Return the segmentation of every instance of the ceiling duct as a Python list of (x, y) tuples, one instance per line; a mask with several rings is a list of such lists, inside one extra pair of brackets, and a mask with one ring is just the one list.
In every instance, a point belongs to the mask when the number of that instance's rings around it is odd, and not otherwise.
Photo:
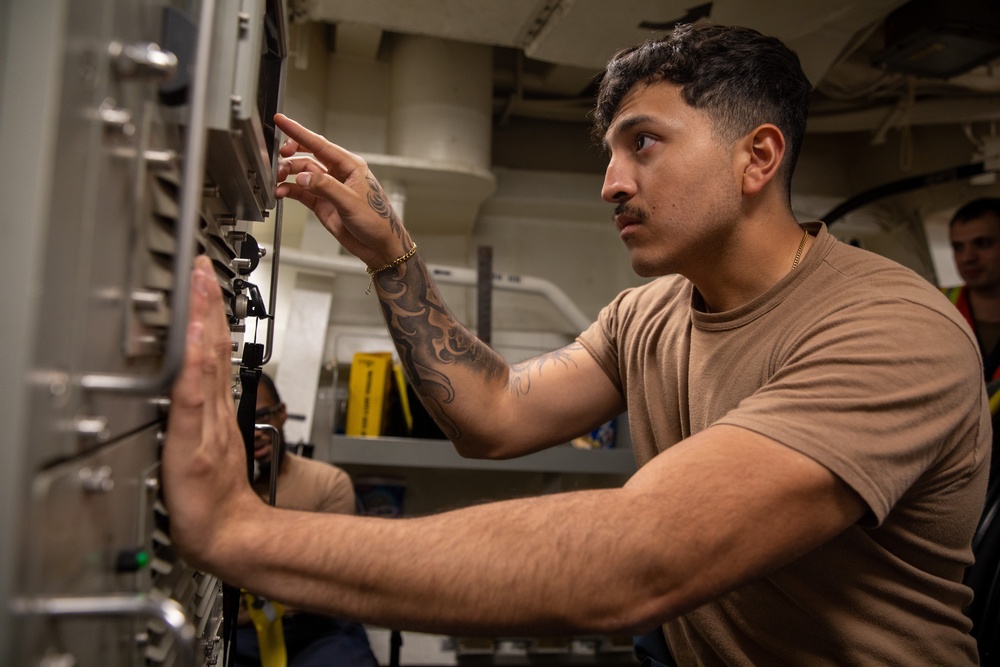
[(392, 39), (389, 110), (387, 128), (387, 155), (362, 154), (385, 190), (395, 211), (406, 221), (407, 227), (420, 232), (466, 234), (471, 231), (483, 201), (496, 190), (496, 178), (491, 171), (492, 121), (492, 49), (486, 45), (415, 35), (395, 34)]
[(872, 63), (890, 70), (931, 78), (948, 79), (959, 75), (1000, 56), (1000, 4), (992, 0), (953, 0), (945, 3), (940, 0), (913, 0), (887, 15), (884, 24), (885, 48), (873, 56)]

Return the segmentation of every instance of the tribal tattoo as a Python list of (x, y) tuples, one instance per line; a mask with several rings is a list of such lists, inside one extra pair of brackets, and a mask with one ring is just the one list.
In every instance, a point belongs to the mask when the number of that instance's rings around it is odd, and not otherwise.
[(571, 356), (570, 352), (585, 349), (578, 341), (563, 348), (524, 361), (511, 366), (511, 373), (508, 389), (516, 395), (524, 395), (529, 393), (532, 373), (539, 376), (546, 365), (559, 365), (565, 368), (578, 366)]
[(377, 275), (383, 314), (407, 374), (426, 407), (450, 440), (459, 440), (463, 435), (460, 426), (448, 416), (447, 405), (455, 400), (455, 388), (447, 372), (447, 366), (461, 366), (481, 372), (489, 383), (501, 383), (516, 395), (524, 395), (530, 390), (530, 375), (539, 373), (546, 364), (574, 364), (565, 349), (515, 365), (512, 373), (501, 356), (457, 322), (444, 303), (432, 281), (425, 264), (420, 260), (400, 265)]
[(381, 217), (387, 219), (390, 225), (390, 229), (396, 236), (401, 238), (402, 234), (402, 227), (396, 214), (389, 202), (385, 193), (378, 181), (371, 174), (367, 174), (366, 179), (369, 186), (368, 202), (373, 211)]

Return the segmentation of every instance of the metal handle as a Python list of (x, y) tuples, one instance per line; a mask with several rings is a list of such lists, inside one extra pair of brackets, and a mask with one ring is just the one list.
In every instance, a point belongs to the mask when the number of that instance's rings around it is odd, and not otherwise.
[[(272, 252), (272, 263), (268, 313), (272, 316), (268, 323), (268, 332), (265, 345), (265, 350), (262, 360), (262, 365), (266, 365), (271, 360), (275, 325), (276, 321), (275, 315), (278, 269), (282, 231), (283, 209), (284, 200), (280, 199), (276, 201), (275, 212), (275, 225)], [(288, 79), (287, 74), (288, 60), (285, 56), (287, 51), (287, 44), (281, 47), (282, 55), (279, 67), (279, 83), (277, 92), (276, 109), (284, 109), (285, 85)], [(279, 159), (279, 138), (282, 133), (275, 127), (274, 141), (271, 165), (272, 174), (276, 176)], [(287, 25), (282, 25), (281, 33), (287, 36)]]
[(164, 50), (156, 43), (148, 42), (129, 44), (113, 41), (109, 47), (109, 54), (112, 58), (119, 76), (126, 78), (168, 79), (175, 75), (178, 65), (178, 59), (174, 54)]
[(14, 614), (29, 616), (53, 616), (146, 617), (162, 621), (175, 640), (182, 664), (191, 667), (196, 667), (194, 642), (195, 632), (180, 605), (172, 599), (156, 600), (141, 594), (109, 594), (89, 597), (43, 597), (24, 599), (16, 599), (11, 602), (11, 609)]
[(253, 428), (271, 433), (274, 439), (271, 454), (272, 459), (270, 469), (269, 505), (273, 507), (276, 503), (276, 488), (280, 454), (277, 452), (284, 446), (281, 431), (276, 427), (269, 424), (255, 424)]
[(269, 303), (268, 312), (270, 316), (267, 322), (268, 329), (265, 346), (265, 351), (261, 362), (264, 366), (270, 361), (273, 349), (273, 342), (275, 326), (275, 313), (280, 252), (282, 229), (283, 209), (284, 200), (277, 200), (275, 211), (274, 236), (272, 242), (271, 272), (269, 294)]
[(183, 363), (187, 332), (190, 283), (196, 245), (195, 235), (200, 220), (206, 146), (206, 116), (212, 33), (215, 15), (216, 0), (205, 0), (202, 4), (189, 110), (181, 200), (181, 211), (176, 252), (173, 263), (174, 281), (173, 307), (163, 366), (157, 375), (146, 376), (100, 373), (82, 375), (80, 385), (87, 389), (124, 393), (158, 393), (172, 383)]

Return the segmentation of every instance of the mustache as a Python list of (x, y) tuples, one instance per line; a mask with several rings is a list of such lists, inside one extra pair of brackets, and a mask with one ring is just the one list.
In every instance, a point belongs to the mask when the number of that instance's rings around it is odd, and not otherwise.
[(625, 215), (642, 223), (648, 219), (648, 213), (643, 209), (639, 207), (631, 205), (625, 202), (620, 202), (615, 208), (613, 214), (613, 219), (621, 215)]

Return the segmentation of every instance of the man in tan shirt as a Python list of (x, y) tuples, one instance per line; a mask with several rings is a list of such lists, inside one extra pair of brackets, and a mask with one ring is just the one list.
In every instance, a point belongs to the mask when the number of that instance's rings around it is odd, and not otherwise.
[[(267, 374), (262, 374), (258, 388), (255, 421), (259, 424), (272, 424), (281, 434), (281, 447), (277, 447), (272, 434), (262, 429), (255, 431), (254, 470), (253, 489), (262, 500), (269, 501), (271, 466), (278, 465), (278, 472), (275, 498), (277, 507), (298, 511), (340, 514), (355, 514), (356, 498), (352, 481), (346, 472), (333, 465), (296, 455), (284, 446), (283, 426), (287, 418), (286, 406), (281, 400), (273, 381)], [(289, 667), (377, 667), (377, 662), (370, 648), (366, 632), (359, 623), (287, 608), (281, 620)], [(260, 667), (261, 661), (257, 635), (245, 607), (241, 605), (238, 623), (235, 660), (235, 667)]]
[(623, 487), (524, 498), (403, 520), (297, 513), (265, 507), (236, 473), (246, 465), (228, 391), (231, 345), (209, 261), (197, 258), (186, 361), (175, 391), (164, 455), (164, 488), (176, 545), (189, 560), (234, 582), (251, 581), (292, 604), (321, 608), (398, 629), (494, 636), (616, 632), (659, 633), (681, 665), (976, 665), (978, 651), (962, 609), (972, 597), (962, 578), (985, 493), (991, 428), (974, 337), (955, 309), (921, 276), (887, 259), (839, 242), (819, 223), (799, 224), (790, 206), (791, 183), (812, 89), (795, 54), (779, 41), (744, 28), (697, 23), (615, 54), (601, 78), (594, 128), (609, 157), (602, 194), (635, 273), (652, 280), (618, 296), (574, 344), (512, 365), (467, 330), (447, 308), (415, 243), (363, 159), (279, 114), (274, 121), (287, 136), (276, 195), (301, 201), (370, 270), (380, 307), (413, 387), (461, 455), (507, 459), (566, 442), (627, 410), (639, 470)]

